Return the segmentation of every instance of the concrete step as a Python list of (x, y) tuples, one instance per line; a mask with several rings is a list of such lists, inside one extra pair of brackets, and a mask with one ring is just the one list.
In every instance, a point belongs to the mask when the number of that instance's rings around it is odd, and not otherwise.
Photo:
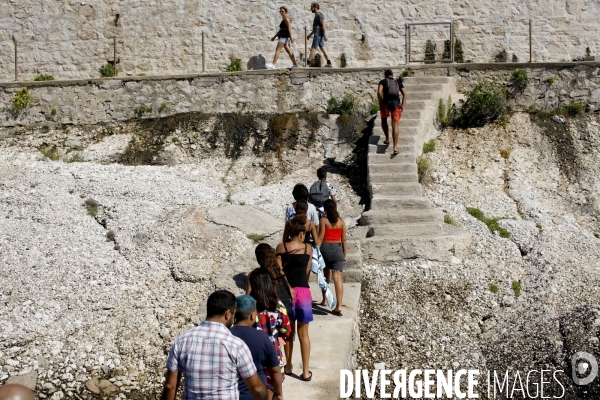
[[(414, 150), (414, 146), (411, 150), (402, 150), (399, 148), (399, 153), (395, 155), (391, 154), (381, 154), (371, 153), (368, 158), (369, 166), (380, 165), (380, 164), (389, 165), (408, 163), (406, 164), (416, 163), (416, 158)], [(410, 146), (402, 146), (406, 148)]]
[(369, 225), (370, 228), (367, 235), (368, 237), (383, 236), (392, 237), (398, 239), (412, 237), (424, 237), (440, 235), (444, 234), (443, 226), (444, 224), (443, 220), (438, 220), (437, 222), (415, 223), (388, 223), (381, 225)]
[(360, 248), (361, 242), (360, 240), (347, 240), (347, 250), (348, 254), (355, 253), (359, 254), (360, 256), (361, 246)]
[[(417, 127), (413, 127), (399, 126), (400, 134), (401, 135), (415, 135), (419, 133), (420, 129)], [(381, 138), (381, 143), (384, 139), (385, 141), (385, 136), (381, 127), (378, 127), (373, 129), (373, 133), (370, 137), (377, 137)], [(390, 134), (390, 139), (391, 137), (391, 131)]]
[(409, 119), (420, 119), (422, 114), (423, 110), (419, 109), (406, 109), (408, 110), (403, 110), (403, 113), (402, 113), (400, 125), (402, 125), (404, 120)]
[(362, 244), (363, 248), (363, 258), (368, 261), (380, 262), (393, 261), (398, 261), (403, 259), (418, 258), (425, 258), (434, 261), (442, 261), (447, 262), (451, 261), (453, 256), (459, 256), (465, 253), (471, 242), (471, 238), (466, 231), (448, 224), (443, 224), (442, 234), (437, 234), (433, 233), (429, 236), (395, 237), (383, 236), (376, 236), (364, 239)]
[[(414, 101), (410, 100), (410, 93), (407, 93), (408, 97), (408, 101), (405, 105), (403, 112), (411, 110), (422, 110), (426, 109), (430, 100), (426, 101), (416, 100)], [(377, 123), (379, 124), (382, 122), (380, 121)], [(378, 118), (379, 116), (381, 114), (378, 114)], [(427, 92), (422, 92), (425, 93)]]
[(410, 94), (406, 93), (409, 97), (410, 101), (416, 100), (425, 101), (430, 100), (434, 98), (434, 93), (428, 92), (411, 92)]
[(443, 90), (443, 84), (439, 84), (413, 83), (412, 82), (404, 85), (406, 87), (408, 99), (410, 99), (410, 92), (429, 92), (429, 93), (441, 91)]
[(430, 201), (424, 197), (416, 196), (394, 196), (374, 195), (371, 201), (371, 206), (373, 210), (387, 210), (389, 211), (398, 209), (407, 210), (428, 210), (433, 208)]
[(360, 220), (360, 225), (371, 225), (380, 226), (387, 223), (394, 224), (407, 224), (430, 223), (438, 223), (443, 221), (443, 213), (436, 209), (431, 209), (429, 210), (395, 210), (391, 211), (387, 210), (383, 210), (379, 211), (375, 210), (370, 210), (363, 213)]
[(399, 127), (400, 131), (403, 128), (413, 127), (417, 127), (421, 126), (422, 121), (419, 119), (401, 119)]
[(369, 168), (369, 174), (392, 173), (392, 174), (399, 173), (417, 173), (417, 166), (415, 162), (406, 162), (402, 163), (398, 162), (399, 163), (377, 164), (370, 164), (368, 168)]
[(378, 184), (372, 184), (372, 195), (395, 196), (422, 196), (422, 190), (421, 185), (417, 182), (388, 182), (390, 183)]
[[(369, 153), (382, 154), (391, 154), (393, 149), (392, 150), (392, 145), (376, 144), (370, 144), (368, 147)], [(398, 146), (412, 146), (414, 149), (416, 145), (414, 137), (399, 137)]]
[(359, 253), (347, 253), (346, 258), (346, 267), (349, 268), (354, 268), (358, 269), (362, 268), (362, 255)]
[(403, 78), (403, 85), (422, 84), (445, 84), (450, 83), (451, 77), (443, 77), (435, 76), (430, 77), (429, 76), (425, 77), (407, 77)]
[(379, 184), (383, 184), (393, 182), (399, 182), (397, 183), (406, 182), (418, 182), (418, 177), (416, 173), (387, 173), (377, 174), (369, 173), (369, 181), (371, 185)]
[[(377, 163), (386, 163), (385, 159), (390, 161), (388, 162), (396, 162), (398, 161), (390, 156), (392, 156), (391, 151), (387, 154), (379, 153), (369, 153), (369, 163), (372, 157), (374, 156), (378, 157), (372, 159)], [(410, 153), (414, 155), (415, 153), (415, 145), (398, 145), (398, 151), (402, 154), (406, 154)], [(387, 146), (389, 145), (384, 145), (381, 143), (382, 146)]]

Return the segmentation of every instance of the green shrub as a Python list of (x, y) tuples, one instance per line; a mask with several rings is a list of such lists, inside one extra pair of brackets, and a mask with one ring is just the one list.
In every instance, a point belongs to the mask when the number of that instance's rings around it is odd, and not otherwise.
[(244, 206), (245, 204), (245, 202), (243, 201), (239, 203), (239, 205)]
[(513, 85), (513, 89), (510, 94), (513, 99), (524, 90), (527, 86), (529, 79), (527, 75), (525, 69), (518, 68), (510, 75), (510, 80)]
[(98, 207), (91, 206), (87, 206), (87, 211), (89, 216), (96, 217), (98, 213)]
[(376, 102), (371, 102), (368, 106), (368, 110), (367, 115), (369, 116), (374, 115), (378, 113), (380, 109), (379, 103), (375, 101)]
[(134, 110), (135, 114), (139, 117), (141, 117), (143, 114), (152, 112), (152, 108), (144, 106), (146, 105), (141, 105), (135, 109)]
[(137, 74), (137, 76), (142, 77), (146, 76), (146, 73), (141, 73)]
[(462, 42), (458, 39), (455, 40), (454, 49), (454, 61), (457, 63), (463, 63), (464, 61), (464, 57), (463, 53)]
[(466, 100), (461, 101), (461, 106), (455, 121), (456, 126), (465, 128), (468, 127), (480, 127), (492, 122), (503, 119), (507, 112), (507, 106), (505, 92), (503, 87), (494, 82), (480, 82), (472, 90), (465, 93)]
[(166, 103), (163, 102), (163, 104), (162, 102), (159, 108), (159, 111), (163, 111), (167, 107)]
[(576, 85), (578, 82), (579, 81), (575, 78), (574, 77), (571, 81), (572, 86), (573, 85)]
[(361, 116), (365, 114), (365, 110), (361, 105), (357, 95), (353, 93), (345, 93), (343, 97), (339, 100), (335, 97), (331, 97), (328, 102), (327, 109), (327, 114), (350, 115), (356, 115)]
[(482, 211), (476, 208), (467, 207), (467, 212), (474, 217), (479, 220), (485, 223), (490, 231), (492, 233), (498, 230), (500, 237), (509, 238), (511, 234), (508, 230), (499, 226), (497, 222), (503, 218), (498, 217), (494, 218), (489, 218), (485, 217)]
[(14, 93), (13, 95), (12, 106), (11, 104), (12, 110), (17, 112), (21, 112), (28, 107), (34, 104), (33, 98), (31, 96), (27, 87), (24, 87), (23, 89)]
[(58, 161), (60, 158), (60, 156), (55, 145), (51, 147), (39, 148), (39, 151), (47, 158), (53, 161)]
[(178, 138), (174, 136), (173, 138), (172, 136), (172, 141), (173, 143), (177, 143), (178, 142)]
[(496, 284), (489, 284), (489, 290), (493, 293), (498, 293), (500, 289), (499, 288)]
[(423, 144), (423, 152), (424, 154), (432, 152), (435, 150), (435, 142), (433, 139)]
[(425, 177), (429, 174), (431, 170), (431, 166), (429, 160), (426, 156), (420, 156), (417, 158), (418, 178), (419, 183), (421, 183)]
[(226, 72), (236, 72), (243, 71), (241, 60), (242, 59), (232, 59), (230, 64), (229, 65), (226, 69)]
[(536, 223), (536, 226), (538, 230), (540, 233), (543, 232), (543, 228), (541, 224), (540, 223)]
[(448, 96), (446, 104), (440, 97), (438, 108), (437, 118), (440, 125), (443, 129), (450, 125), (452, 121), (452, 113), (453, 109), (451, 96)]
[(250, 233), (252, 234), (247, 234), (247, 236), (251, 241), (252, 239), (253, 244), (256, 244), (262, 241), (265, 237), (265, 235), (261, 234), (254, 234)]
[(566, 109), (567, 114), (572, 117), (573, 117), (581, 113), (585, 110), (585, 106), (582, 103), (576, 102), (569, 104)]
[(426, 62), (429, 61), (431, 62), (435, 60), (435, 54), (433, 44), (431, 40), (427, 40), (425, 46), (425, 54), (424, 59)]
[(400, 75), (400, 78), (409, 77), (410, 77), (414, 76), (414, 72), (410, 68), (406, 68)]
[(51, 113), (52, 117), (53, 116), (57, 115), (57, 112), (56, 108), (52, 108)]
[(83, 162), (85, 161), (83, 155), (80, 153), (74, 153), (67, 161), (68, 163)]
[(519, 297), (521, 294), (521, 290), (522, 290), (520, 281), (512, 281), (512, 289), (514, 292), (516, 297)]
[(549, 86), (553, 86), (555, 82), (556, 78), (553, 76), (549, 78), (545, 81)]
[(113, 65), (114, 64), (107, 63), (107, 64), (103, 66), (100, 70), (101, 75), (105, 77), (114, 77), (115, 75), (115, 69)]
[(454, 222), (452, 218), (448, 215), (444, 215), (444, 222), (451, 225), (454, 225)]
[(505, 149), (501, 149), (500, 151), (500, 155), (505, 159), (508, 159), (510, 156), (510, 151)]
[(49, 81), (54, 80), (54, 77), (51, 75), (46, 75), (42, 74), (37, 76), (34, 78), (34, 81)]

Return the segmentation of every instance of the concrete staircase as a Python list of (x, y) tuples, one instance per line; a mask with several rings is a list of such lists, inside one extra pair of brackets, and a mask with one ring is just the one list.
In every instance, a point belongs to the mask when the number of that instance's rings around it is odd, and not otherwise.
[(422, 196), (421, 186), (418, 180), (416, 160), (422, 152), (423, 144), (439, 135), (434, 123), (440, 97), (444, 99), (456, 92), (454, 78), (446, 77), (404, 78), (407, 95), (407, 102), (400, 122), (399, 155), (392, 155), (392, 145), (383, 144), (384, 138), (379, 115), (370, 140), (368, 158), (369, 181), (371, 192), (371, 209), (363, 213), (360, 223), (369, 227), (367, 238), (362, 240), (361, 249), (365, 260), (385, 261), (419, 257), (448, 262), (452, 257), (466, 248), (470, 242), (470, 237), (464, 230), (445, 223), (443, 213), (433, 207), (429, 200)]

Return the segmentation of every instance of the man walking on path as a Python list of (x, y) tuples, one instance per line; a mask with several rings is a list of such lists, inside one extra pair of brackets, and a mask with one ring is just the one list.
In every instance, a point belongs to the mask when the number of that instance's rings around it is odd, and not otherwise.
[(309, 194), (309, 200), (316, 208), (319, 213), (320, 217), (322, 218), (324, 214), (323, 205), (326, 200), (331, 199), (337, 206), (337, 201), (335, 196), (336, 192), (332, 184), (327, 181), (327, 171), (323, 166), (317, 170), (318, 181), (314, 182), (311, 186)]
[[(235, 336), (243, 340), (249, 348), (259, 376), (262, 382), (266, 383), (267, 379), (265, 369), (269, 370), (273, 386), (272, 397), (273, 400), (283, 400), (282, 387), (282, 377), (279, 359), (274, 346), (267, 335), (262, 331), (252, 326), (256, 323), (257, 310), (256, 312), (256, 300), (249, 295), (243, 295), (238, 297), (236, 301), (237, 305), (235, 316), (236, 323), (231, 329), (231, 333)], [(238, 387), (240, 394), (240, 400), (252, 400), (253, 398), (249, 390), (241, 378), (238, 383)]]
[(314, 57), (317, 49), (320, 49), (324, 56), (327, 61), (326, 67), (332, 67), (331, 62), (326, 52), (324, 47), (327, 40), (326, 31), (325, 19), (321, 11), (318, 3), (311, 3), (310, 11), (316, 15), (313, 22), (313, 30), (306, 38), (310, 40), (311, 37), (314, 36), (309, 57), (308, 58), (308, 64), (310, 64)]
[[(389, 145), (389, 130), (387, 122), (387, 118), (391, 116), (392, 122), (393, 154), (398, 154), (399, 123), (407, 98), (406, 91), (402, 83), (401, 79), (394, 79), (392, 70), (388, 69), (384, 71), (385, 78), (379, 82), (377, 94), (380, 108), (381, 122), (382, 129), (386, 138), (384, 144)], [(400, 92), (402, 95), (402, 100), (400, 103)]]
[(207, 318), (200, 325), (178, 336), (172, 346), (167, 362), (167, 370), (166, 379), (162, 395), (162, 400), (171, 400), (175, 399), (181, 376), (185, 377), (184, 400), (199, 399), (224, 400), (239, 399), (238, 384), (238, 376), (242, 379), (255, 399), (268, 400), (268, 393), (258, 374), (247, 345), (240, 339), (232, 335), (228, 328), (233, 325), (236, 306), (236, 298), (230, 291), (220, 290), (211, 294), (207, 301)]

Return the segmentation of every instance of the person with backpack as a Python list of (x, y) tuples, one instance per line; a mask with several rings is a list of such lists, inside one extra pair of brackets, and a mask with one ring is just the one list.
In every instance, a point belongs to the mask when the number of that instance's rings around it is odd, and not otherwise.
[(326, 168), (322, 167), (317, 170), (317, 176), (319, 180), (312, 184), (309, 191), (309, 202), (313, 204), (316, 208), (319, 213), (319, 217), (322, 218), (324, 214), (323, 205), (326, 200), (330, 199), (334, 201), (337, 206), (337, 201), (335, 197), (336, 192), (332, 184), (327, 181), (327, 173)]
[[(387, 118), (391, 116), (392, 122), (393, 154), (398, 154), (399, 123), (407, 98), (406, 92), (401, 79), (394, 79), (392, 69), (386, 69), (384, 73), (385, 78), (379, 82), (378, 87), (377, 95), (379, 103), (382, 122), (382, 129), (386, 138), (384, 144), (389, 145), (389, 131)], [(402, 95), (402, 99), (400, 102), (400, 92)]]

